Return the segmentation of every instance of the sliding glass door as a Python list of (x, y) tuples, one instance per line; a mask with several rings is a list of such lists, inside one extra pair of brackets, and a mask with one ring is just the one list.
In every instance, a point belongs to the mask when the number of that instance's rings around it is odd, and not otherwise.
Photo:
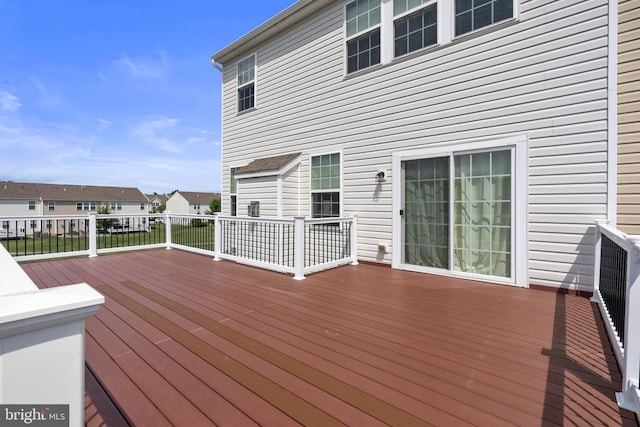
[(403, 183), (403, 264), (507, 278), (512, 277), (512, 231), (513, 221), (512, 204), (513, 196), (512, 171), (514, 161), (512, 148), (486, 152), (454, 153), (444, 156), (402, 161)]

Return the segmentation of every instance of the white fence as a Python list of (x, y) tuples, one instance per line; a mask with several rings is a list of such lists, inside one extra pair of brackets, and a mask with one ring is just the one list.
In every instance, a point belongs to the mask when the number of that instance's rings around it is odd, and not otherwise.
[(249, 265), (290, 274), (300, 281), (307, 274), (347, 264), (357, 264), (357, 217), (339, 218), (307, 219), (303, 217), (296, 217), (292, 219), (272, 219), (216, 215), (215, 260), (226, 259)]
[(58, 405), (68, 405), (68, 413), (63, 414), (68, 419), (68, 425), (79, 426), (84, 424), (84, 320), (95, 313), (105, 298), (86, 284), (80, 284), (40, 290), (19, 266), (4, 247), (0, 244), (0, 405), (20, 405), (25, 412), (37, 406)]
[(597, 222), (596, 227), (596, 245), (595, 268), (596, 273), (595, 277), (593, 301), (599, 304), (622, 374), (623, 390), (616, 394), (618, 405), (625, 409), (640, 413), (640, 246), (640, 236), (629, 236), (603, 222)]
[(91, 213), (87, 215), (68, 216), (6, 217), (0, 218), (3, 228), (7, 233), (22, 230), (21, 238), (0, 237), (0, 241), (18, 261), (40, 260), (60, 257), (81, 256), (95, 257), (102, 253), (166, 247), (185, 250), (212, 256), (217, 260), (224, 259), (293, 275), (295, 279), (303, 279), (305, 275), (346, 264), (357, 264), (357, 217), (340, 218), (306, 219), (302, 217), (286, 219), (242, 217), (220, 215), (140, 214), (113, 214), (101, 215)]

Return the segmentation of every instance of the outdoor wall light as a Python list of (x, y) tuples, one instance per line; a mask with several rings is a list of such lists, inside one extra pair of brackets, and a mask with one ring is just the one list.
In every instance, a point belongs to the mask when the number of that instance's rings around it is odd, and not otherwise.
[(375, 178), (377, 183), (380, 183), (385, 182), (385, 178), (386, 174), (385, 171), (381, 170), (379, 170), (376, 174)]

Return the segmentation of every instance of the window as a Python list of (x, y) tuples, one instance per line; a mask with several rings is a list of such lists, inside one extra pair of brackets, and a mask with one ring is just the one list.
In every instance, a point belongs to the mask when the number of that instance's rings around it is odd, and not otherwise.
[(37, 227), (37, 221), (35, 220), (31, 220), (30, 223), (30, 229), (35, 230)]
[(381, 57), (381, 40), (380, 36), (381, 10), (380, 0), (357, 0), (346, 5), (347, 62), (347, 72), (351, 73), (380, 63)]
[(251, 201), (249, 205), (248, 206), (248, 216), (251, 217), (259, 217), (260, 215), (260, 205), (259, 201)]
[[(111, 202), (109, 206), (109, 207), (111, 211), (122, 210), (122, 203), (120, 202)], [(94, 208), (95, 210), (95, 205)]]
[(46, 220), (46, 227), (47, 229), (51, 229), (52, 227), (52, 220)]
[(238, 79), (237, 86), (238, 84), (238, 111), (241, 112), (255, 107), (255, 74), (256, 56), (253, 55), (239, 62), (237, 67)]
[(2, 229), (6, 230), (9, 229), (9, 221), (2, 221)]
[(509, 18), (513, 17), (513, 0), (455, 0), (455, 35), (458, 36), (478, 29)]
[(77, 202), (76, 207), (78, 211), (83, 211), (95, 210), (96, 208), (96, 202)]
[(48, 204), (48, 210), (51, 211), (55, 211), (56, 203), (54, 201), (50, 201)]
[(146, 203), (142, 202), (140, 204), (140, 210), (145, 210), (145, 204)]
[(335, 217), (340, 217), (340, 198), (341, 176), (340, 154), (337, 153), (315, 156), (311, 160), (311, 180), (312, 202), (312, 217), (316, 218)]
[(200, 204), (194, 204), (193, 207), (194, 210), (199, 210), (200, 208)]
[(29, 201), (28, 204), (29, 207), (27, 208), (30, 210), (35, 210), (36, 208), (36, 202), (34, 201)]
[(394, 13), (396, 18), (400, 17), (394, 21), (394, 26), (395, 56), (397, 57), (423, 48), (427, 46), (436, 44), (438, 40), (437, 27), (437, 7), (435, 4), (423, 9), (405, 14), (410, 8), (416, 4), (421, 5), (427, 1), (416, 1), (405, 0), (394, 2)]
[(239, 168), (230, 168), (230, 212), (231, 216), (237, 216), (237, 180), (235, 176), (236, 170)]

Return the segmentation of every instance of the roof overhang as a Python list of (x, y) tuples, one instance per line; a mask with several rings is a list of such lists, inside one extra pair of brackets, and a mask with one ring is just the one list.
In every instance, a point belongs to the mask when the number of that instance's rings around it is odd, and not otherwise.
[[(301, 153), (293, 153), (291, 154), (255, 160), (247, 165), (237, 170), (235, 176), (236, 179), (244, 179), (284, 175), (300, 163)], [(245, 172), (241, 171), (245, 168)]]
[(307, 18), (337, 0), (298, 0), (297, 2), (224, 48), (211, 56), (212, 64), (224, 64), (235, 58), (243, 55), (254, 50), (260, 45), (296, 24)]

